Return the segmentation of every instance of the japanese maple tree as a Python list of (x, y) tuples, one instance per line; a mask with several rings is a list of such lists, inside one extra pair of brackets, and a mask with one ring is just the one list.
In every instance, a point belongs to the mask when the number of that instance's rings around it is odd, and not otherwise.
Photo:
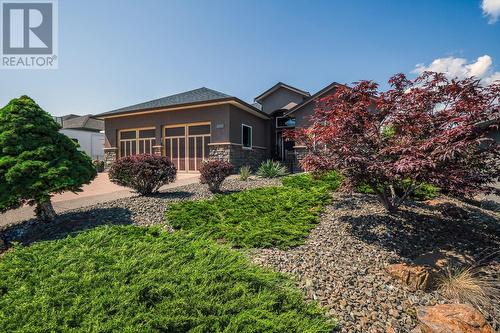
[(346, 178), (345, 187), (353, 189), (361, 185), (369, 185), (376, 193), (388, 211), (395, 211), (399, 205), (423, 183), (430, 183), (453, 195), (471, 196), (480, 192), (489, 193), (495, 189), (490, 186), (499, 177), (499, 144), (487, 136), (493, 130), (497, 130), (500, 122), (500, 81), (487, 86), (474, 78), (460, 79), (449, 79), (443, 74), (427, 72), (412, 80), (401, 74), (393, 76), (389, 81), (391, 88), (387, 91), (379, 94), (377, 84), (370, 81), (360, 81), (352, 87), (338, 86), (334, 93), (317, 101), (310, 127), (296, 130), (289, 136), (308, 148), (308, 152), (301, 162), (305, 170), (318, 172), (335, 169), (340, 171)]

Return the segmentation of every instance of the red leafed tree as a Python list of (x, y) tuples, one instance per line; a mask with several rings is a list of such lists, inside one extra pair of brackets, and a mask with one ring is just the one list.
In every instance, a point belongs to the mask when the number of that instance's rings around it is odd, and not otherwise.
[(301, 163), (305, 170), (318, 172), (335, 169), (343, 173), (346, 178), (345, 186), (352, 189), (362, 184), (370, 186), (376, 193), (388, 211), (395, 211), (400, 204), (424, 182), (433, 184), (453, 195), (468, 196), (481, 192), (490, 192), (494, 190), (490, 185), (499, 177), (499, 144), (488, 137), (488, 133), (498, 129), (500, 116), (500, 81), (487, 86), (472, 78), (448, 80), (443, 74), (427, 72), (412, 81), (401, 74), (395, 75), (389, 81), (391, 89), (379, 95), (377, 84), (370, 81), (360, 81), (353, 87), (339, 86), (333, 94), (318, 100), (309, 128), (298, 129), (290, 134), (292, 138), (309, 149)]

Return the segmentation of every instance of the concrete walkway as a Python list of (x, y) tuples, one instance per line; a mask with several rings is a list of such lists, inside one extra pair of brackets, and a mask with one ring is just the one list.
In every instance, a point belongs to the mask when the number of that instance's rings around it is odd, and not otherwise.
[[(104, 202), (138, 195), (129, 189), (115, 184), (109, 181), (108, 173), (101, 173), (89, 184), (83, 186), (82, 191), (77, 193), (66, 192), (52, 196), (52, 201), (55, 211), (58, 213), (93, 205)], [(35, 217), (34, 211), (34, 207), (30, 206), (25, 206), (18, 209), (8, 211), (0, 215), (0, 226), (25, 220)], [(199, 182), (199, 174), (178, 173), (176, 182), (163, 186), (161, 190)]]

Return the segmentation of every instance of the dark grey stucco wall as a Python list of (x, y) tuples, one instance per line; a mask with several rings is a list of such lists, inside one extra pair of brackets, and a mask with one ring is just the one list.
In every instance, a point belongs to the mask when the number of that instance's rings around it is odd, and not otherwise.
[(266, 97), (261, 101), (262, 109), (265, 113), (269, 114), (276, 110), (280, 109), (286, 105), (291, 102), (297, 103), (297, 104), (301, 103), (304, 99), (303, 95), (294, 92), (284, 88), (279, 88), (270, 95)]
[(307, 127), (311, 124), (309, 118), (314, 114), (314, 110), (316, 103), (317, 100), (334, 93), (336, 88), (334, 86), (333, 88), (325, 92), (319, 96), (315, 97), (315, 99), (294, 112), (291, 116), (294, 116), (296, 120), (296, 127), (299, 128)]
[(269, 147), (270, 127), (270, 120), (260, 118), (236, 107), (231, 105), (229, 117), (230, 121), (229, 131), (229, 142), (239, 144), (241, 144), (241, 124), (252, 126), (252, 137), (253, 145), (267, 148)]
[[(133, 128), (148, 127), (156, 127), (156, 144), (161, 144), (162, 131), (163, 125), (171, 125), (202, 122), (211, 122), (211, 142), (229, 142), (229, 130), (230, 126), (229, 121), (229, 104), (213, 106), (198, 108), (159, 112), (158, 113), (140, 114), (132, 116), (127, 116), (115, 118), (110, 118), (105, 120), (105, 147), (116, 147), (117, 143), (117, 136), (118, 130)], [(224, 126), (216, 126), (222, 124)]]
[(314, 112), (314, 108), (316, 103), (313, 101), (299, 109), (292, 114), (295, 118), (296, 123), (295, 124), (296, 128), (302, 128), (307, 127), (310, 123), (309, 118)]

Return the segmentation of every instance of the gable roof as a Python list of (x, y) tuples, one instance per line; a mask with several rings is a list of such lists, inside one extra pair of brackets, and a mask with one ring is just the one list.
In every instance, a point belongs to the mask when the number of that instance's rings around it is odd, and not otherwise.
[(80, 116), (76, 116), (72, 115), (72, 116), (67, 118), (63, 117), (62, 128), (65, 129), (76, 129), (96, 131), (100, 131), (104, 130), (104, 121), (93, 118), (91, 115)]
[(333, 89), (342, 84), (340, 84), (336, 82), (333, 82), (317, 92), (301, 103), (297, 105), (290, 109), (291, 110), (285, 114), (288, 115), (300, 109), (306, 105), (314, 101), (321, 96), (326, 93), (327, 93)]
[(81, 116), (73, 114), (67, 114), (69, 115), (65, 115), (59, 118), (63, 119), (61, 120), (66, 120), (74, 118), (81, 117)]
[(284, 88), (304, 96), (306, 97), (310, 96), (310, 93), (306, 91), (302, 90), (286, 84), (282, 82), (278, 82), (277, 84), (265, 91), (258, 96), (254, 98), (254, 101), (258, 102), (259, 101), (271, 94), (275, 91), (280, 88)]
[(161, 109), (179, 107), (187, 107), (220, 102), (233, 102), (232, 104), (238, 105), (245, 109), (249, 109), (252, 113), (256, 113), (260, 116), (266, 116), (261, 110), (235, 97), (204, 87), (180, 93), (149, 101), (129, 106), (98, 114), (96, 117), (103, 119), (110, 116), (125, 115), (129, 113), (144, 112), (156, 109)]

